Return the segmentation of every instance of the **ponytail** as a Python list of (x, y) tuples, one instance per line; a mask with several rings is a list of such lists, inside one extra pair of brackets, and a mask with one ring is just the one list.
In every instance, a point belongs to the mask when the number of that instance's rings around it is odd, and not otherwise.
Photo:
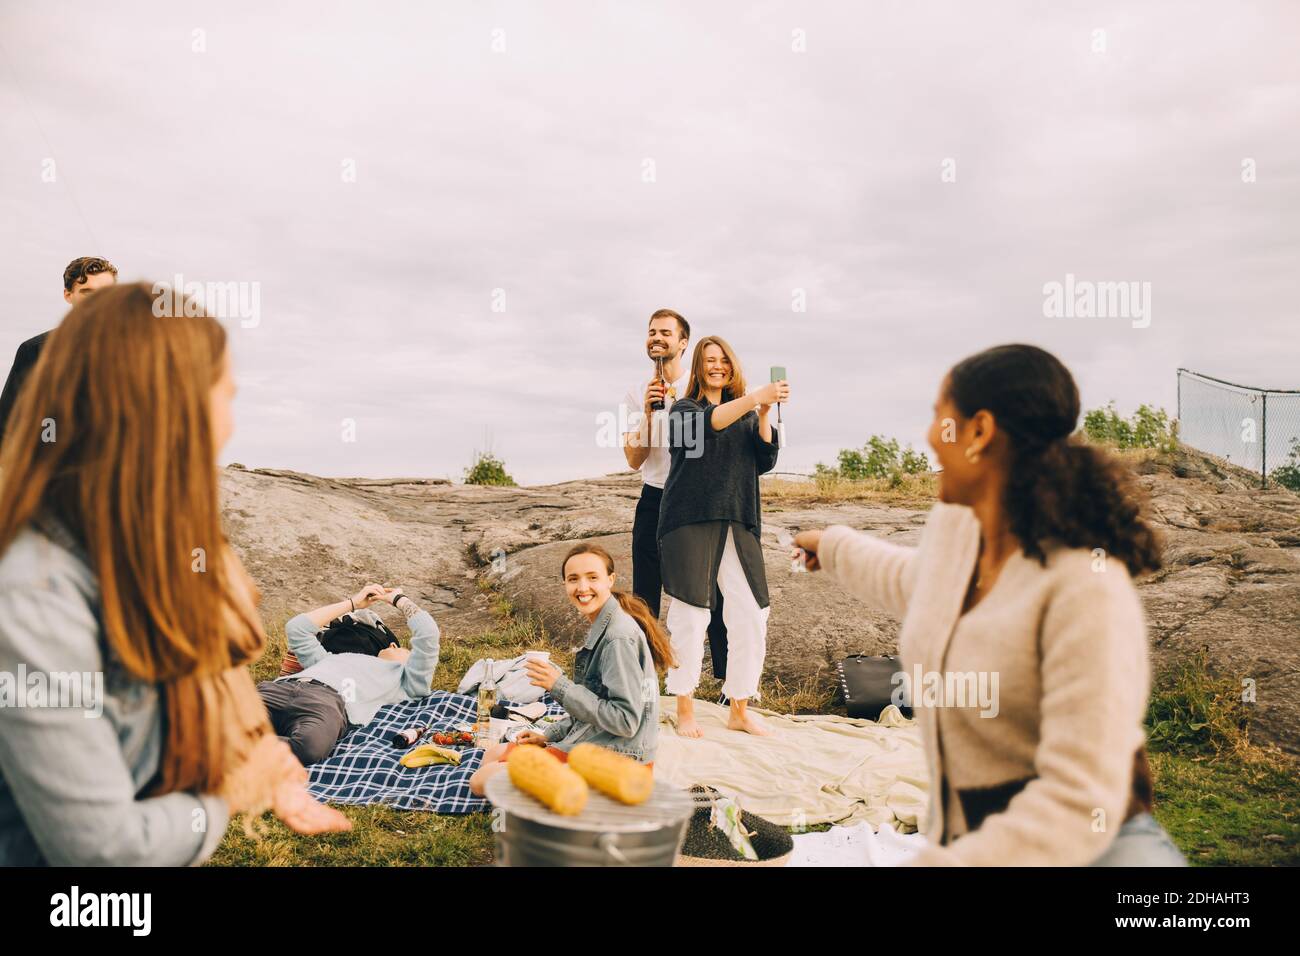
[(1110, 453), (1073, 436), (1080, 410), (1079, 392), (1070, 371), (1052, 354), (1028, 344), (996, 346), (962, 360), (949, 373), (946, 391), (959, 411), (968, 418), (986, 409), (1009, 439), (1010, 457), (1004, 504), (1012, 530), (1026, 555), (1046, 564), (1043, 542), (1054, 538), (1073, 548), (1101, 549), (1124, 563), (1133, 577), (1161, 566), (1160, 544), (1156, 533), (1142, 515), (1142, 497), (1136, 493), (1129, 469)]
[(660, 674), (676, 665), (669, 636), (643, 599), (638, 596), (615, 590), (610, 596), (616, 599), (623, 611), (633, 618), (645, 634), (656, 669)]
[(1135, 492), (1130, 472), (1116, 457), (1073, 436), (1055, 441), (1036, 451), (1014, 450), (1004, 504), (1011, 528), (1027, 556), (1046, 562), (1042, 541), (1055, 538), (1070, 547), (1099, 548), (1124, 563), (1132, 576), (1160, 569), (1161, 551), (1156, 532), (1143, 517), (1140, 496)]

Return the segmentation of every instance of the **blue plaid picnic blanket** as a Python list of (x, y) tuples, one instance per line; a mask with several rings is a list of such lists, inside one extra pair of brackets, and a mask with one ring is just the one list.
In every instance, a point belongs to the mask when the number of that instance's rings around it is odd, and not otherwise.
[[(405, 810), (420, 810), (444, 814), (464, 814), (488, 810), (489, 802), (470, 793), (469, 780), (484, 756), (482, 748), (464, 748), (459, 766), (442, 764), (419, 768), (405, 768), (398, 761), (410, 748), (392, 746), (391, 737), (396, 732), (418, 724), (429, 725), (430, 733), (473, 724), (477, 713), (477, 697), (435, 690), (430, 695), (383, 706), (370, 723), (346, 734), (327, 758), (309, 767), (308, 791), (320, 801), (341, 804), (372, 805), (379, 804)], [(549, 715), (563, 715), (563, 708), (548, 695), (542, 696)]]

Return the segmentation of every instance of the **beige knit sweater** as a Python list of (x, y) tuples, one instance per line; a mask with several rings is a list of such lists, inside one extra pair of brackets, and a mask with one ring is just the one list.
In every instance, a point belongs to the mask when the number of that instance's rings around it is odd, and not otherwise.
[[(1131, 578), (1122, 562), (1086, 549), (1046, 546), (1047, 566), (1018, 552), (1008, 559), (989, 593), (964, 616), (961, 610), (978, 555), (980, 528), (970, 508), (939, 503), (931, 510), (919, 547), (902, 547), (840, 525), (824, 531), (817, 558), (829, 575), (851, 593), (901, 619), (900, 659), (909, 675), (920, 666), (923, 684), (912, 688), (914, 712), (923, 734), (931, 779), (928, 833), (932, 844), (914, 860), (918, 865), (1086, 865), (1105, 852), (1121, 825), (1131, 792), (1134, 754), (1144, 742), (1143, 718), (1149, 691), (1148, 647), (1142, 610)], [(969, 832), (955, 791), (996, 786), (1033, 777), (1000, 811)], [(924, 686), (938, 687), (933, 676), (982, 673), (986, 689), (996, 688), (996, 711), (967, 697), (966, 706), (951, 706), (956, 696), (930, 698), (943, 706), (925, 706)]]

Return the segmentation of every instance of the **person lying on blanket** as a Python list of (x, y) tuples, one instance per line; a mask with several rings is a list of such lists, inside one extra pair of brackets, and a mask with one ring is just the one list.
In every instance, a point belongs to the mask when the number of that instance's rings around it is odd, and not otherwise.
[(528, 667), (532, 683), (547, 690), (569, 715), (546, 726), (543, 732), (525, 731), (512, 743), (498, 744), (485, 750), (482, 766), (470, 777), (471, 792), (482, 796), (487, 780), (506, 766), (504, 762), (515, 746), (542, 745), (556, 758), (567, 762), (568, 750), (580, 743), (593, 743), (653, 764), (657, 744), (660, 694), (659, 673), (675, 665), (669, 637), (641, 598), (613, 590), (615, 579), (613, 559), (602, 547), (586, 543), (575, 546), (562, 561), (562, 577), (570, 602), (590, 624), (586, 640), (576, 654), (574, 679), (567, 678), (547, 660), (529, 660)]
[[(257, 686), (276, 733), (285, 740), (305, 767), (326, 758), (350, 726), (368, 724), (383, 705), (429, 694), (439, 655), (440, 632), (432, 616), (399, 589), (370, 583), (349, 599), (294, 616), (285, 626), (287, 645), (304, 669)], [(377, 601), (391, 602), (404, 616), (411, 635), (411, 649), (400, 648), (395, 636), (369, 607)]]

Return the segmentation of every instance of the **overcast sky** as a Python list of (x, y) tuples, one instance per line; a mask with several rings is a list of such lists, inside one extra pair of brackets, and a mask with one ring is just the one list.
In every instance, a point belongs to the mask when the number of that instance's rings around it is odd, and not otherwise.
[[(1022, 340), (1054, 350), (1076, 374), (1086, 405), (1174, 404), (1178, 365), (1246, 384), (1300, 389), (1300, 55), (1300, 4), (1158, 3), (175, 3), (2, 3), (0, 11), (0, 370), (21, 341), (62, 319), (61, 270), (75, 255), (106, 255), (127, 279), (239, 282), (261, 295), (257, 326), (228, 322), (239, 386), (236, 432), (224, 460), (331, 475), (459, 477), (477, 449), (492, 448), (522, 484), (586, 477), (622, 469), (621, 452), (597, 444), (597, 421), (647, 369), (643, 332), (652, 310), (667, 306), (734, 345), (752, 382), (784, 364), (793, 385), (781, 469), (803, 471), (878, 432), (922, 446), (937, 383), (951, 363), (984, 346)], [(1044, 284), (1075, 280), (1150, 283), (1149, 326), (1127, 317), (1045, 317)]]

